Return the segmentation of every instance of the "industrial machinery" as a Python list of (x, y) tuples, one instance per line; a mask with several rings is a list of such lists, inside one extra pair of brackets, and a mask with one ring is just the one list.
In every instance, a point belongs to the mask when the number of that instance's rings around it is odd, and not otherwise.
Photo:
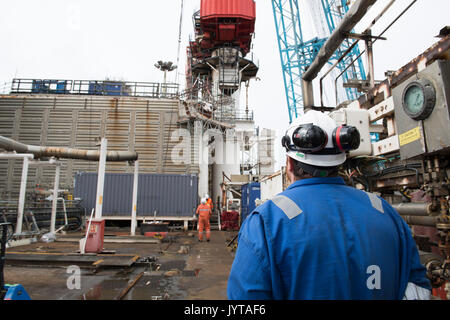
[[(340, 173), (350, 185), (363, 190), (377, 193), (391, 204), (412, 228), (413, 235), (419, 248), (422, 261), (433, 287), (433, 295), (450, 300), (450, 225), (449, 206), (450, 184), (450, 60), (450, 44), (449, 27), (442, 28), (439, 38), (443, 38), (419, 56), (395, 72), (388, 72), (384, 81), (374, 81), (372, 44), (379, 39), (386, 40), (382, 36), (417, 0), (412, 1), (381, 34), (372, 37), (371, 28), (395, 1), (390, 1), (362, 34), (355, 34), (352, 30), (356, 23), (362, 19), (376, 0), (358, 0), (348, 9), (348, 1), (321, 1), (325, 15), (329, 17), (331, 12), (341, 12), (339, 25), (328, 22), (331, 34), (329, 38), (308, 42), (302, 39), (298, 0), (280, 1), (272, 0), (290, 114), (290, 122), (297, 114), (298, 105), (308, 109), (328, 111), (339, 125), (351, 125), (357, 127), (361, 135), (360, 147), (348, 154), (348, 159)], [(366, 83), (359, 88), (365, 93), (358, 97), (349, 97), (348, 102), (325, 106), (322, 97), (323, 92), (322, 79), (336, 67), (342, 72), (334, 79), (335, 91), (349, 86), (337, 83), (337, 78), (343, 76), (347, 70), (359, 70), (361, 79), (365, 79), (356, 44), (359, 40), (365, 40), (368, 72)], [(314, 104), (313, 81), (325, 65), (329, 64), (330, 59), (336, 61), (320, 80), (321, 105)], [(261, 195), (268, 189), (261, 183)], [(339, 10), (331, 10), (331, 4), (337, 5)], [(351, 43), (349, 38), (358, 40)]]
[[(446, 299), (450, 299), (450, 218), (449, 214), (450, 164), (450, 110), (449, 106), (450, 90), (450, 38), (447, 31), (442, 39), (419, 56), (392, 74), (384, 81), (346, 107), (335, 110), (329, 114), (340, 124), (355, 125), (361, 132), (361, 145), (359, 149), (351, 152), (342, 174), (348, 182), (358, 188), (379, 194), (391, 204), (412, 228), (413, 234), (421, 253), (422, 262), (427, 269), (429, 278), (434, 288), (433, 295)], [(380, 141), (371, 142), (370, 134), (379, 133)]]
[(255, 27), (256, 9), (254, 0), (225, 0), (219, 1), (201, 0), (200, 10), (193, 15), (194, 31), (194, 38), (190, 42), (187, 51), (186, 90), (182, 97), (186, 106), (186, 114), (202, 128), (196, 128), (202, 135), (207, 134), (208, 138), (201, 150), (205, 150), (206, 155), (201, 153), (202, 158), (207, 161), (200, 165), (199, 184), (199, 194), (211, 194), (214, 200), (222, 196), (221, 185), (223, 181), (223, 175), (230, 177), (234, 175), (242, 175), (246, 167), (242, 157), (243, 153), (248, 152), (250, 143), (246, 137), (253, 135), (255, 131), (252, 112), (240, 106), (240, 95), (242, 83), (248, 83), (258, 73), (258, 64), (257, 60), (251, 51), (251, 43)]
[[(361, 148), (352, 153), (342, 174), (353, 185), (364, 190), (378, 193), (392, 205), (412, 228), (414, 236), (422, 255), (422, 262), (426, 267), (436, 295), (446, 299), (450, 299), (450, 222), (449, 209), (450, 169), (450, 110), (449, 106), (450, 90), (450, 63), (449, 59), (450, 39), (447, 34), (443, 39), (367, 93), (346, 108), (334, 111), (330, 114), (340, 123), (352, 124), (358, 127), (361, 133)], [(380, 133), (380, 141), (370, 143), (370, 135), (373, 131)]]

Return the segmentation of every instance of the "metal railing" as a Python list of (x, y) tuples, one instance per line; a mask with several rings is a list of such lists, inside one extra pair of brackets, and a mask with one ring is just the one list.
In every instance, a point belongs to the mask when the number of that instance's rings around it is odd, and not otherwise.
[(72, 80), (50, 79), (20, 79), (14, 78), (11, 84), (10, 94), (22, 93), (35, 94), (66, 94), (87, 95), (110, 96), (150, 97), (151, 98), (165, 98), (172, 99), (178, 97), (179, 85), (174, 83), (135, 82), (118, 81), (110, 80)]
[[(51, 201), (41, 200), (43, 201), (29, 201), (25, 204), (23, 220), (25, 228), (30, 232), (38, 231), (41, 229), (49, 230), (52, 206)], [(65, 202), (58, 201), (56, 215), (56, 227), (60, 227), (66, 224), (68, 229), (78, 229), (81, 225), (82, 220), (86, 214), (85, 209), (81, 207), (81, 200), (65, 200)], [(14, 230), (17, 220), (17, 208), (18, 202), (13, 200), (0, 200), (0, 222), (9, 223), (13, 224)]]
[(217, 120), (223, 122), (228, 122), (233, 123), (236, 121), (252, 121), (254, 120), (254, 116), (253, 111), (249, 110), (247, 113), (245, 110), (236, 110), (225, 108), (220, 108), (220, 107), (214, 111), (212, 119)]

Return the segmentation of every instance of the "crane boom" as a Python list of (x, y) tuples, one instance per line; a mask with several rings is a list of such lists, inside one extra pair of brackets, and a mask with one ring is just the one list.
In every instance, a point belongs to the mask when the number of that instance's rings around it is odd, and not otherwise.
[[(304, 39), (300, 12), (299, 0), (272, 0), (272, 5), (282, 70), (290, 122), (301, 114), (303, 108), (302, 85), (302, 76), (308, 67), (314, 60), (317, 54), (327, 39), (327, 37), (315, 37), (308, 40)], [(349, 9), (346, 0), (321, 0), (321, 11), (322, 17), (319, 21), (326, 20), (330, 35)], [(343, 75), (343, 81), (347, 81), (351, 79), (357, 79), (366, 80), (362, 59), (358, 59), (356, 65), (349, 68)], [(352, 50), (337, 66), (341, 72), (360, 54), (357, 44)], [(338, 60), (342, 53), (346, 51), (353, 43), (356, 40), (346, 39), (329, 61)], [(358, 96), (356, 90), (352, 88), (345, 88), (346, 99), (354, 99)], [(313, 12), (313, 19), (317, 22), (317, 12)]]

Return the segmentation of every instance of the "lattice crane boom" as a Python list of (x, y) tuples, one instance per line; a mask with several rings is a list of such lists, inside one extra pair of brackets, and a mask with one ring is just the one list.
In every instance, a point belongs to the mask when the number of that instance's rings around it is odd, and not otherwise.
[[(272, 5), (282, 69), (283, 78), (285, 87), (285, 92), (288, 108), (290, 122), (301, 114), (303, 108), (302, 85), (302, 76), (306, 69), (312, 63), (320, 49), (327, 39), (327, 36), (332, 33), (349, 9), (348, 0), (321, 0), (320, 7), (319, 17), (317, 12), (312, 12), (313, 20), (321, 24), (326, 21), (329, 34), (324, 37), (317, 37), (308, 40), (304, 39), (300, 14), (301, 10), (299, 4), (302, 0), (272, 0)], [(361, 59), (358, 59), (357, 63), (342, 74), (343, 82), (353, 79), (365, 80), (366, 77)], [(343, 71), (360, 53), (358, 46), (355, 46), (352, 50), (337, 66), (338, 70)], [(330, 64), (335, 61), (352, 45), (355, 40), (347, 39), (336, 52), (330, 60)], [(345, 88), (345, 94), (348, 100), (357, 98), (357, 91), (353, 88)]]

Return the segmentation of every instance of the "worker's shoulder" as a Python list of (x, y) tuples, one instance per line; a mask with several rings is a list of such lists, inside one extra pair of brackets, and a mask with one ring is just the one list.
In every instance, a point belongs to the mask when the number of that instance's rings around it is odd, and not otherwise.
[(270, 221), (286, 216), (291, 219), (303, 212), (299, 205), (297, 197), (292, 197), (288, 191), (283, 191), (270, 199), (266, 201), (262, 204), (255, 208), (251, 215), (256, 214), (266, 221)]

